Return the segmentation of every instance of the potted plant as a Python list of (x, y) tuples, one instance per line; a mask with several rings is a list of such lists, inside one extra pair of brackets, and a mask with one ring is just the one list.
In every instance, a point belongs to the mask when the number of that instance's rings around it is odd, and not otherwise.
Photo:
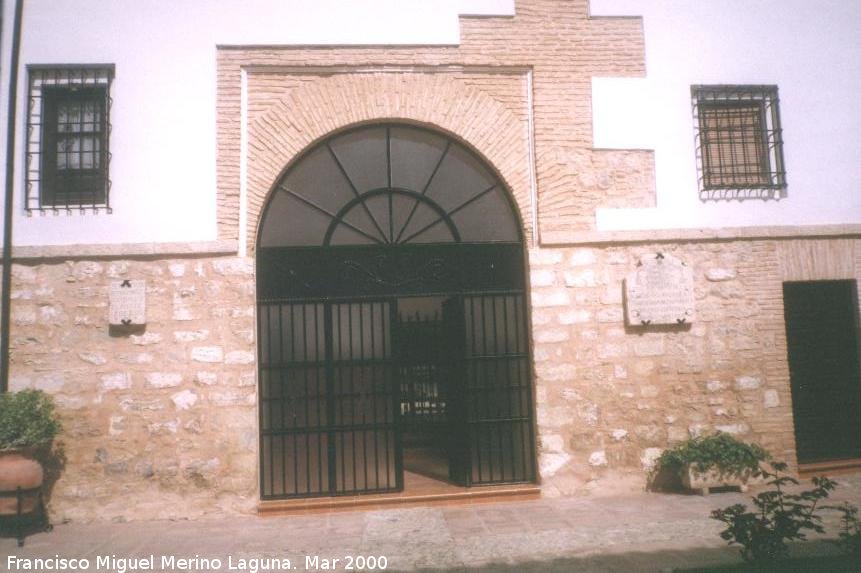
[(61, 427), (56, 415), (53, 401), (50, 396), (39, 390), (23, 390), (19, 392), (0, 394), (0, 515), (13, 515), (30, 513), (37, 509), (41, 499), (40, 491), (44, 478), (44, 470), (38, 458), (50, 453), (54, 439)]
[(681, 479), (682, 485), (691, 490), (698, 490), (704, 495), (708, 494), (711, 488), (736, 486), (744, 493), (751, 478), (759, 475), (760, 463), (770, 459), (769, 453), (757, 444), (743, 442), (726, 433), (719, 432), (715, 434), (690, 439), (671, 449), (664, 451), (658, 461), (658, 465), (661, 469), (677, 473)]

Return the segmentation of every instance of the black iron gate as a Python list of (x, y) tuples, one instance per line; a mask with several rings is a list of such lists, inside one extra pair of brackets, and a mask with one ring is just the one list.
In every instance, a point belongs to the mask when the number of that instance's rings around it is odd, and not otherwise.
[[(364, 125), (333, 135), (304, 151), (274, 184), (262, 216), (256, 251), (260, 379), (261, 491), (264, 499), (398, 490), (403, 486), (401, 422), (413, 428), (441, 423), (452, 477), (462, 485), (528, 481), (535, 479), (522, 228), (512, 196), (494, 170), (468, 146), (444, 134), (412, 125)], [(397, 332), (396, 308), (398, 297), (448, 299), (441, 324), (420, 333), (447, 350), (444, 356), (405, 355), (418, 344), (402, 344), (414, 331)]]
[[(450, 480), (463, 485), (528, 482), (536, 478), (528, 334), (525, 297), (520, 276), (512, 271), (521, 267), (522, 256), (516, 244), (424, 246), (388, 248), (266, 249), (259, 251), (258, 304), (260, 375), (261, 488), (263, 499), (397, 491), (403, 489), (402, 427), (415, 430), (417, 424), (432, 424), (445, 437)], [(398, 333), (397, 296), (446, 295), (441, 321), (423, 326), (405, 324), (403, 333)], [(404, 343), (417, 336), (429, 338), (428, 343), (437, 346), (426, 356), (415, 355), (416, 344)], [(304, 282), (294, 279), (303, 268)], [(433, 272), (414, 272), (431, 266)], [(350, 290), (355, 298), (343, 299)], [(397, 281), (399, 274), (410, 280)]]
[(529, 351), (523, 293), (513, 294), (469, 295), (453, 298), (444, 305), (444, 313), (449, 332), (448, 341), (452, 363), (450, 445), (450, 478), (463, 485), (527, 482), (535, 479)]
[(280, 302), (259, 304), (260, 341), (260, 376), (261, 487), (263, 499), (394, 491), (402, 489), (402, 481), (395, 385), (396, 379), (392, 348), (393, 303), (387, 300), (367, 300), (352, 302)]

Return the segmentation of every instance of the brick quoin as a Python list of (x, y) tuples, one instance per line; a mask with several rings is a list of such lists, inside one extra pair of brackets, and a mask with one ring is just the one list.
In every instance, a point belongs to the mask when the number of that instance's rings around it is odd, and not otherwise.
[[(526, 205), (529, 162), (508, 130), (517, 131), (520, 142), (528, 140), (528, 127), (520, 114), (491, 113), (505, 98), (491, 83), (471, 91), (441, 77), (449, 67), (499, 69), (501, 75), (512, 68), (528, 70), (533, 78), (528, 96), (534, 118), (533, 136), (538, 199), (537, 214), (540, 232), (558, 236), (573, 231), (594, 229), (594, 213), (596, 206), (637, 207), (654, 205), (653, 153), (645, 150), (592, 150), (591, 79), (595, 76), (645, 76), (644, 38), (641, 18), (590, 18), (587, 0), (517, 0), (515, 17), (461, 17), (461, 42), (458, 46), (360, 47), (264, 47), (220, 46), (217, 55), (217, 238), (238, 239), (239, 213), (242, 69), (252, 74), (265, 69), (283, 69), (285, 75), (322, 68), (319, 76), (294, 82), (316, 84), (284, 91), (282, 121), (297, 130), (309, 130), (300, 137), (278, 136), (280, 148), (262, 173), (250, 173), (263, 167), (256, 166), (249, 155), (257, 151), (250, 140), (258, 118), (253, 118), (249, 127), (248, 234), (252, 240), (260, 205), (277, 176), (302, 148), (330, 132), (361, 121), (404, 119), (439, 127), (472, 146), (497, 169), (516, 199), (525, 226), (532, 224)], [(349, 68), (382, 68), (377, 79), (350, 72)], [(387, 67), (399, 67), (415, 72), (385, 73)], [(368, 83), (386, 87), (385, 91), (367, 92)], [(341, 111), (337, 116), (326, 115), (325, 105)], [(428, 78), (422, 67), (433, 68), (440, 72)], [(421, 86), (434, 90), (427, 94), (411, 92)], [(285, 126), (277, 122), (270, 127), (277, 129)], [(336, 93), (340, 100), (327, 100)]]

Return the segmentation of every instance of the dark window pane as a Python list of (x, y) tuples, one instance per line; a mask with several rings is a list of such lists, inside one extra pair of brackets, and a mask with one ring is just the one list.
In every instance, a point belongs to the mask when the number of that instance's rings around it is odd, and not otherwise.
[(471, 198), (497, 183), (495, 179), (476, 157), (461, 146), (454, 144), (449, 151), (444, 160), (437, 175), (428, 190), (427, 195), (448, 211), (456, 208)]
[(324, 213), (313, 208), (298, 198), (283, 191), (277, 190), (270, 201), (261, 227), (260, 246), (275, 246), (288, 244), (298, 246), (310, 246), (322, 244), (323, 237), (332, 219)]
[(347, 202), (355, 196), (351, 190), (348, 182), (339, 171), (337, 165), (325, 146), (316, 148), (302, 157), (290, 171), (283, 181), (283, 185), (291, 191), (303, 197), (326, 210), (335, 213)]
[(352, 183), (360, 193), (376, 189), (387, 187), (386, 129), (382, 127), (372, 127), (365, 129), (351, 132), (338, 136), (331, 140), (331, 146)]
[(446, 139), (429, 131), (397, 127), (393, 127), (391, 131), (392, 181), (393, 186), (420, 192), (426, 187), (434, 170), (446, 147)]
[(53, 68), (34, 66), (29, 68), (29, 97), (26, 168), (26, 209), (87, 208), (109, 208), (108, 202), (109, 127), (109, 93), (113, 72), (113, 67)]
[(454, 223), (462, 233), (462, 240), (469, 242), (487, 242), (498, 241), (513, 242), (518, 240), (518, 230), (517, 223), (512, 214), (503, 190), (495, 188), (493, 190), (482, 196), (452, 216)]

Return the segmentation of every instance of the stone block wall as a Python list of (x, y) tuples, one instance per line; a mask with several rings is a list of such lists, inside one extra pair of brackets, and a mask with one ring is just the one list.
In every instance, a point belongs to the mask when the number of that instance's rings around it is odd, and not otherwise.
[[(861, 278), (861, 238), (684, 241), (536, 248), (529, 253), (536, 420), (542, 489), (545, 496), (642, 491), (651, 465), (663, 449), (691, 437), (720, 430), (763, 445), (777, 458), (796, 464), (781, 285), (784, 280)], [(253, 512), (259, 499), (254, 267), (249, 257), (192, 256), (23, 260), (13, 266), (11, 359), (11, 390), (36, 387), (56, 396), (64, 426), (61, 439), (68, 461), (50, 501), (54, 520), (108, 520), (184, 518)], [(665, 252), (691, 265), (694, 277), (696, 318), (689, 326), (645, 329), (624, 324), (623, 281), (639, 258)], [(109, 282), (126, 278), (147, 280), (147, 326), (142, 332), (117, 333), (106, 324)]]
[[(545, 495), (567, 495), (590, 491), (642, 490), (649, 469), (663, 449), (691, 437), (720, 430), (763, 445), (779, 460), (786, 460), (794, 469), (796, 460), (782, 298), (783, 280), (861, 278), (855, 259), (861, 240), (805, 240), (773, 240), (653, 243), (595, 247), (543, 248), (530, 252), (532, 311), (538, 433), (540, 437), (540, 465)], [(685, 327), (629, 327), (624, 323), (623, 280), (633, 270), (640, 257), (667, 252), (693, 267), (697, 318)], [(800, 275), (787, 266), (786, 250), (802, 255), (812, 248), (831, 255), (818, 258), (818, 267)]]
[[(64, 428), (60, 439), (68, 461), (51, 499), (52, 520), (192, 518), (210, 514), (253, 511), (257, 500), (257, 413), (253, 259), (230, 257), (168, 259), (25, 260), (13, 266), (10, 391), (34, 386), (56, 397)], [(111, 281), (126, 278), (147, 280), (147, 322), (145, 330), (127, 335), (112, 331), (107, 323), (108, 289)]]

